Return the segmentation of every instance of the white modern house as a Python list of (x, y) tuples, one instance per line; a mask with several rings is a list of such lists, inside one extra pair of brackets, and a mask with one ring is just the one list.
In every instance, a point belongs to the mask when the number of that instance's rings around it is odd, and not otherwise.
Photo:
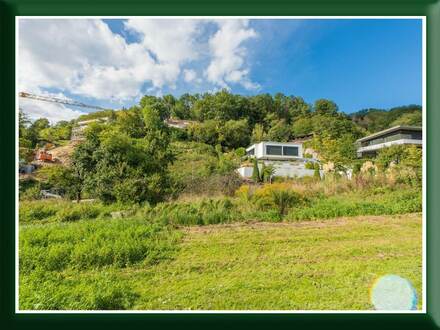
[[(275, 170), (274, 176), (294, 177), (313, 176), (314, 170), (304, 168), (307, 162), (317, 162), (316, 159), (303, 157), (303, 147), (302, 143), (294, 142), (282, 142), (264, 141), (250, 146), (246, 149), (247, 156), (258, 159), (261, 168), (263, 161), (265, 165), (272, 165)], [(238, 172), (243, 178), (248, 178), (252, 177), (253, 167), (251, 164), (241, 166), (238, 170)]]
[(358, 157), (372, 156), (376, 155), (377, 151), (383, 148), (395, 145), (402, 145), (406, 144), (420, 146), (421, 148), (423, 143), (422, 138), (422, 127), (407, 126), (399, 125), (373, 134), (357, 140), (356, 142), (357, 146), (357, 153)]

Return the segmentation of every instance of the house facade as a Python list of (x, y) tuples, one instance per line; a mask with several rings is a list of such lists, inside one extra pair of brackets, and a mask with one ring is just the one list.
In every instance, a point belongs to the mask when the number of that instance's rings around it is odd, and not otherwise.
[(373, 134), (357, 140), (356, 142), (357, 148), (357, 153), (358, 157), (362, 157), (375, 156), (378, 150), (394, 145), (402, 145), (406, 144), (419, 146), (421, 147), (423, 143), (422, 136), (422, 127), (408, 126), (399, 125)]
[(258, 160), (290, 160), (301, 159), (303, 156), (303, 151), (302, 144), (298, 143), (288, 142), (285, 143), (268, 141), (266, 142), (262, 142), (249, 146), (246, 150), (246, 154), (249, 156), (254, 157)]
[[(249, 158), (256, 158), (259, 162), (259, 166), (261, 169), (263, 162), (266, 166), (270, 165), (273, 166), (275, 171), (274, 176), (293, 177), (313, 176), (314, 170), (304, 168), (307, 162), (317, 162), (316, 159), (303, 157), (303, 147), (302, 143), (294, 142), (284, 142), (264, 141), (251, 145), (246, 149), (246, 153)], [(250, 163), (242, 166), (237, 170), (240, 175), (245, 178), (249, 178), (252, 177), (253, 167)]]

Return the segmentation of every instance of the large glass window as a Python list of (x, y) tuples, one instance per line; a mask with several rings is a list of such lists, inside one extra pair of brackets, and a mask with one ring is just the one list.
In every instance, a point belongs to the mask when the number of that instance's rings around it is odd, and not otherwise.
[(284, 146), (283, 149), (283, 155), (288, 156), (298, 156), (298, 147), (288, 146)]
[(267, 145), (266, 148), (266, 154), (269, 155), (282, 155), (282, 146), (275, 146)]

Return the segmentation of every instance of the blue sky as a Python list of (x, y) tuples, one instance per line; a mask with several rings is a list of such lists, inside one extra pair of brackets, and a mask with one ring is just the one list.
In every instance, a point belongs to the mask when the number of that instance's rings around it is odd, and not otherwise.
[[(213, 92), (225, 87), (232, 92), (248, 95), (279, 92), (289, 95), (302, 96), (309, 104), (320, 98), (327, 98), (336, 102), (341, 110), (348, 113), (369, 107), (388, 108), (401, 105), (422, 103), (422, 20), (396, 19), (324, 20), (267, 20), (160, 20), (22, 20), (20, 24), (19, 45), (20, 62), (19, 81), (21, 90), (45, 94), (52, 94), (106, 107), (117, 108), (134, 105), (144, 93), (154, 95)], [(33, 117), (53, 115), (56, 120), (72, 117), (87, 110), (64, 107), (50, 110), (48, 105), (25, 104)]]

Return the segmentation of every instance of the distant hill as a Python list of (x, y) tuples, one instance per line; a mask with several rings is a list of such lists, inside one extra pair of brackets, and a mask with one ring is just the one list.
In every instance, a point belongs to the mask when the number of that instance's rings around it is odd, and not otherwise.
[(401, 106), (389, 109), (390, 110), (372, 108), (366, 109), (350, 114), (351, 119), (357, 124), (372, 133), (394, 126), (399, 125), (422, 126), (422, 107), (418, 105), (409, 105), (407, 106)]

